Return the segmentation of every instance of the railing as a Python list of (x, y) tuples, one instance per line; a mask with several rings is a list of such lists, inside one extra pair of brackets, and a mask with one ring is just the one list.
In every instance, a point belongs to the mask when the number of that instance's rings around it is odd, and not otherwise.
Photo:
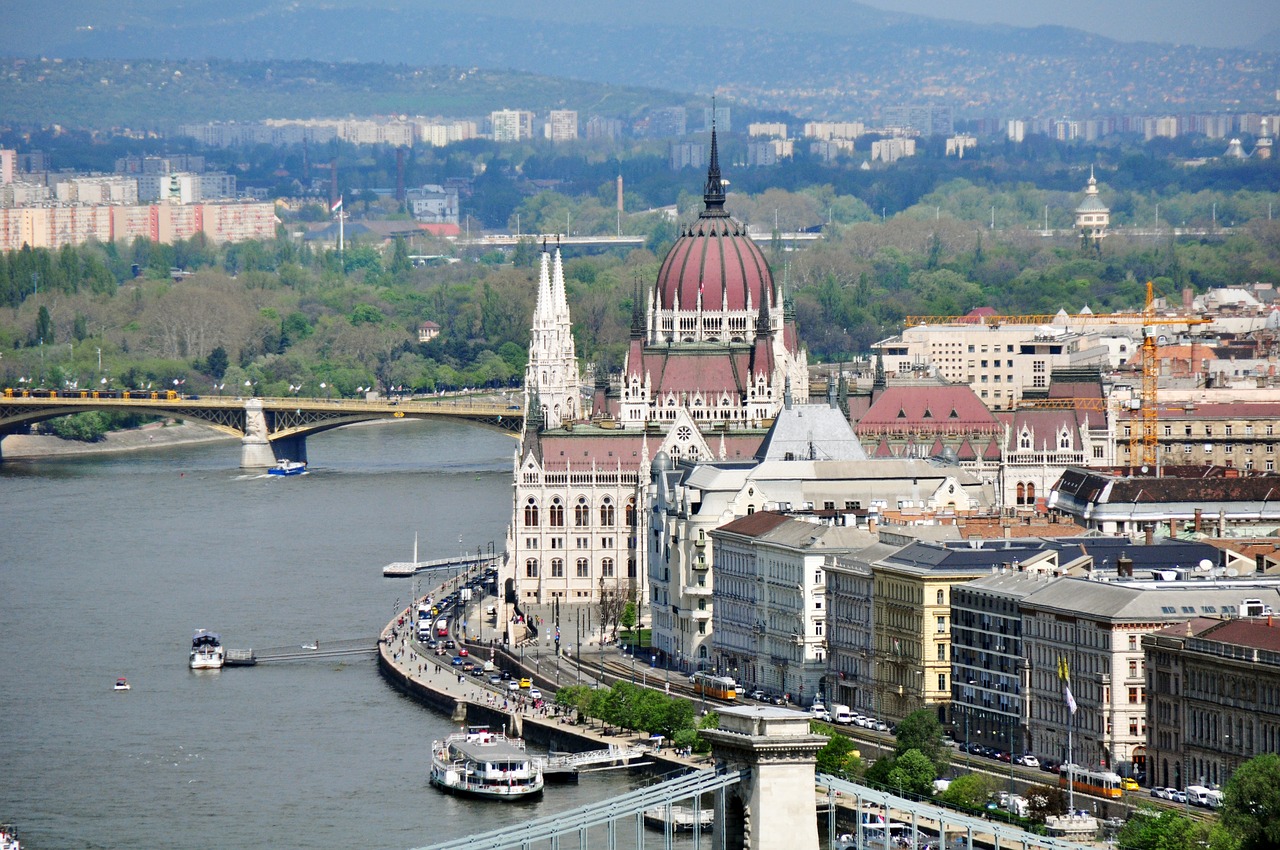
[(428, 850), (506, 850), (510, 848), (528, 848), (539, 842), (547, 842), (557, 847), (561, 837), (584, 836), (587, 830), (606, 827), (613, 837), (620, 822), (631, 821), (635, 824), (638, 845), (643, 846), (643, 817), (645, 810), (668, 805), (707, 793), (721, 791), (746, 779), (750, 771), (729, 771), (721, 769), (714, 772), (708, 771), (690, 773), (598, 803), (588, 805), (462, 839), (429, 846)]

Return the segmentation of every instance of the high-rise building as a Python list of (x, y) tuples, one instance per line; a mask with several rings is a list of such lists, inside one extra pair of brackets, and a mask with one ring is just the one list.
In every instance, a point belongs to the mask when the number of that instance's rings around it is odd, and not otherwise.
[(534, 116), (532, 112), (520, 110), (499, 110), (490, 113), (490, 121), (493, 140), (499, 142), (515, 142), (531, 139), (533, 134), (532, 130)]
[(572, 141), (578, 139), (578, 112), (570, 110), (551, 110), (548, 115), (548, 120), (544, 127), (545, 137), (554, 143)]

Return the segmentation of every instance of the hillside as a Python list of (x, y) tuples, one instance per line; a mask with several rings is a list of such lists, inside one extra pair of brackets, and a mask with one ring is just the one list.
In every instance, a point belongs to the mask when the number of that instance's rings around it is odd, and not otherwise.
[(629, 115), (647, 105), (683, 103), (685, 95), (521, 73), (450, 67), (414, 68), (400, 65), (303, 61), (149, 60), (10, 60), (0, 63), (0, 102), (5, 105), (1, 119), (11, 124), (60, 125), (78, 128), (123, 128), (170, 131), (183, 122), (225, 121), (402, 114), (416, 115), (479, 116), (496, 109), (515, 107), (536, 110), (569, 108), (612, 115)]
[(670, 0), (631, 5), (618, 0), (569, 0), (537, 6), (501, 0), (461, 5), (428, 0), (412, 4), (391, 0), (332, 0), (320, 5), (276, 0), (232, 0), (214, 5), (170, 0), (90, 0), (37, 7), (33, 0), (19, 0), (13, 26), (0, 33), (0, 55), (19, 56), (277, 60), (303, 59), (511, 70), (553, 77), (699, 93), (722, 92), (750, 105), (814, 115), (866, 117), (885, 104), (931, 101), (950, 104), (965, 114), (1086, 115), (1109, 112), (1260, 110), (1273, 105), (1280, 58), (1276, 52), (1214, 49), (1120, 42), (1061, 27), (1021, 28), (973, 25), (883, 12), (855, 3), (802, 0), (787, 5), (755, 0), (688, 7)]

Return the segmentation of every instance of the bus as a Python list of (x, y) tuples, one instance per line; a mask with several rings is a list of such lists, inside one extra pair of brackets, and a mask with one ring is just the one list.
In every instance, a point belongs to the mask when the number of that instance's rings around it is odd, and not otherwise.
[(1063, 765), (1059, 777), (1059, 786), (1066, 789), (1068, 781), (1072, 782), (1076, 791), (1112, 798), (1120, 798), (1123, 792), (1122, 787), (1122, 779), (1118, 774), (1108, 771), (1091, 771), (1077, 765)]
[(736, 700), (736, 683), (733, 678), (725, 676), (716, 676), (710, 673), (699, 672), (690, 677), (696, 695), (725, 700)]

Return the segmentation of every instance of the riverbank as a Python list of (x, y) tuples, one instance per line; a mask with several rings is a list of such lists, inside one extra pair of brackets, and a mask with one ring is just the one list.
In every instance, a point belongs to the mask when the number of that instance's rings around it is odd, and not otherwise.
[(35, 460), (68, 456), (139, 451), (177, 445), (222, 441), (233, 441), (238, 439), (200, 424), (180, 422), (172, 424), (154, 423), (135, 429), (107, 433), (102, 440), (95, 442), (82, 442), (49, 435), (11, 434), (0, 439), (0, 458), (7, 460)]

